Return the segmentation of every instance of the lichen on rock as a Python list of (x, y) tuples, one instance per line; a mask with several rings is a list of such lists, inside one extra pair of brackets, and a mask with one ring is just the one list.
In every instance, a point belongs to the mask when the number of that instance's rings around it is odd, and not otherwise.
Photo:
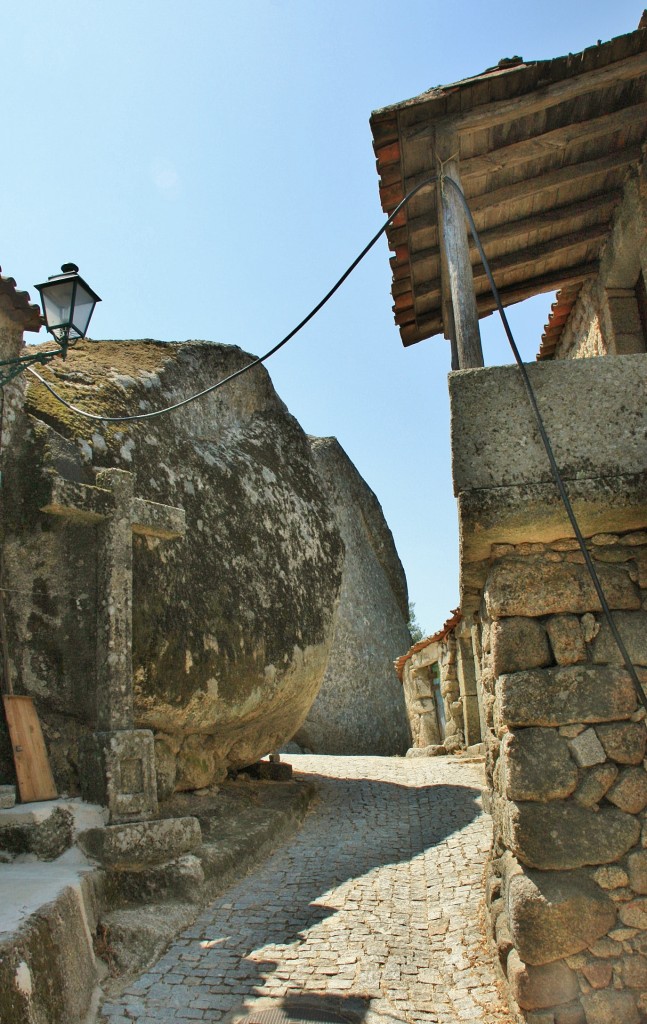
[[(135, 497), (185, 510), (186, 537), (166, 543), (153, 536), (133, 535), (133, 665), (135, 726), (158, 733), (164, 756), (163, 787), (205, 785), (275, 749), (299, 728), (316, 696), (327, 665), (341, 578), (343, 542), (314, 467), (308, 438), (276, 394), (264, 368), (259, 366), (225, 387), (171, 414), (133, 423), (105, 423), (84, 419), (65, 408), (42, 386), (30, 381), (20, 422), (15, 423), (12, 448), (5, 456), (5, 574), (12, 592), (6, 604), (12, 668), (20, 692), (38, 695), (40, 713), (50, 734), (57, 774), (67, 789), (74, 790), (76, 763), (66, 755), (69, 737), (96, 727), (95, 657), (96, 607), (110, 596), (97, 591), (97, 527), (41, 513), (47, 481), (53, 475), (93, 484), (96, 472), (113, 466), (133, 474)], [(101, 416), (140, 413), (167, 406), (238, 370), (252, 359), (238, 348), (203, 342), (171, 343), (145, 342), (80, 342), (63, 362), (52, 363), (44, 373), (66, 400)]]

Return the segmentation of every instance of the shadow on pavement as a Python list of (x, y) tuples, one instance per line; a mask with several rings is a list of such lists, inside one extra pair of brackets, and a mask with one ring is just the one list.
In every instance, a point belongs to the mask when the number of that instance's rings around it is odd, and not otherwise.
[[(353, 915), (353, 892), (346, 888), (342, 896), (333, 892), (338, 886), (362, 878), (377, 868), (407, 862), (458, 833), (481, 814), (480, 791), (473, 787), (447, 784), (415, 787), (368, 779), (341, 779), (307, 774), (321, 784), (321, 796), (294, 838), (280, 848), (264, 866), (226, 892), (191, 928), (191, 953), (203, 952), (196, 966), (206, 987), (239, 970), (238, 1006), (273, 994), (263, 987), (275, 970), (285, 970), (285, 961), (267, 946), (294, 946), (295, 959), (306, 942), (309, 930), (341, 910)], [(356, 1022), (363, 1020), (372, 996), (377, 996), (377, 966), (367, 957), (366, 969), (374, 983), (349, 992), (346, 1016), (340, 1011), (347, 998), (341, 991), (335, 998), (340, 1001), (338, 1016)], [(377, 891), (386, 900), (393, 900), (393, 914), (402, 913), (402, 902), (408, 899), (408, 891), (392, 892), (392, 879), (385, 877), (377, 880)], [(298, 1008), (294, 1000), (302, 997), (303, 1006), (330, 1005), (330, 995), (308, 991), (289, 995), (290, 1005)], [(376, 921), (373, 934), (378, 942), (386, 931), (383, 918)], [(320, 971), (324, 988), (332, 987), (335, 973)]]

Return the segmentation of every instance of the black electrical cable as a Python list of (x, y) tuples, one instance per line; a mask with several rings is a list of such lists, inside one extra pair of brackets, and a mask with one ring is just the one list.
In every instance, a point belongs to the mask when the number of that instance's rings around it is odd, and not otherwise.
[(88, 412), (73, 405), (56, 392), (49, 382), (30, 366), (26, 367), (52, 395), (69, 410), (88, 419), (101, 422), (129, 422), (150, 419), (176, 410), (216, 390), (269, 359), (285, 345), (312, 320), (337, 291), (376, 243), (400, 211), (422, 188), (436, 183), (438, 175), (434, 175), (416, 185), (400, 202), (379, 230), (326, 294), (308, 314), (280, 341), (262, 356), (255, 359), (226, 377), (201, 391), (165, 408), (144, 413), (119, 416), (104, 416)]
[[(647, 699), (633, 664), (614, 620), (596, 570), (575, 515), (550, 443), (529, 377), (516, 345), (467, 201), (461, 189), (453, 179), (441, 172), (440, 177), (441, 187), (448, 183), (455, 189), (461, 201), (471, 232), (482, 262), (509, 342), (534, 414), (555, 482), (584, 559), (610, 630), (630, 676), (639, 701), (647, 712)], [(266, 361), (292, 339), (323, 307), (337, 291), (379, 239), (400, 211), (422, 188), (436, 183), (439, 175), (432, 175), (415, 186), (400, 202), (378, 231), (323, 298), (285, 337), (262, 356), (205, 389), (163, 409), (138, 414), (108, 417), (87, 412), (69, 403), (30, 365), (26, 367), (58, 401), (71, 411), (85, 418), (101, 422), (128, 422), (150, 419), (176, 410), (212, 392)]]
[(639, 701), (647, 712), (647, 699), (636, 670), (617, 627), (593, 562), (581, 531), (554, 455), (537, 402), (533, 387), (516, 345), (492, 274), (486, 257), (467, 201), (459, 185), (450, 176), (441, 174), (441, 188), (449, 182), (460, 198), (470, 230), (482, 262), (509, 342), (516, 362), (519, 368), (525, 389), (535, 416), (540, 436), (547, 454), (553, 476), (597, 594), (603, 612), (615, 642), (622, 656), (625, 667), (629, 673)]

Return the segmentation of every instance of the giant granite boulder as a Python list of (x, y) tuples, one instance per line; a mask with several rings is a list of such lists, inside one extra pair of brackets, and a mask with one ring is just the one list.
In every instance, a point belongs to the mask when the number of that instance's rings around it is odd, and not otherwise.
[[(96, 724), (96, 607), (105, 597), (97, 583), (96, 530), (89, 524), (40, 512), (51, 475), (93, 484), (97, 470), (116, 466), (133, 474), (135, 496), (186, 510), (186, 537), (167, 543), (145, 536), (133, 535), (133, 662), (135, 726), (155, 732), (159, 793), (203, 787), (274, 749), (298, 729), (317, 695), (329, 658), (344, 550), (339, 530), (319, 480), (306, 435), (278, 397), (264, 368), (259, 366), (227, 386), (171, 414), (135, 423), (100, 423), (78, 417), (32, 379), (26, 388), (24, 408), (12, 412), (11, 441), (4, 451), (4, 579), (9, 658), (17, 691), (36, 697), (58, 785), (73, 792), (78, 790), (78, 746)], [(83, 342), (42, 372), (68, 401), (103, 415), (150, 411), (202, 389), (251, 361), (241, 349), (203, 342), (172, 343), (144, 342)]]
[(411, 642), (408, 626), (408, 601), (406, 579), (379, 502), (335, 438), (311, 438), (311, 445), (316, 468), (333, 510), (345, 547), (341, 592), (329, 662), (320, 691), (296, 738), (297, 742), (317, 753), (392, 755), (405, 753), (410, 743), (410, 732), (402, 688), (392, 664), (400, 651), (409, 647)]

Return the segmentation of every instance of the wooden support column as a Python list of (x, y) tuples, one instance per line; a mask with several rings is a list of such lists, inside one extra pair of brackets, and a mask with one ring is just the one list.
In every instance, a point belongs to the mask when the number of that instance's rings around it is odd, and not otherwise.
[[(473, 278), (470, 260), (465, 213), (454, 187), (440, 181), (440, 192), (442, 217), (441, 230), (446, 259), (442, 261), (442, 270), (447, 272), (453, 312), (453, 328), (455, 345), (458, 357), (458, 369), (484, 366)], [(442, 163), (437, 167), (461, 187), (458, 158), (458, 136), (452, 132), (439, 132), (435, 140), (435, 154)]]

